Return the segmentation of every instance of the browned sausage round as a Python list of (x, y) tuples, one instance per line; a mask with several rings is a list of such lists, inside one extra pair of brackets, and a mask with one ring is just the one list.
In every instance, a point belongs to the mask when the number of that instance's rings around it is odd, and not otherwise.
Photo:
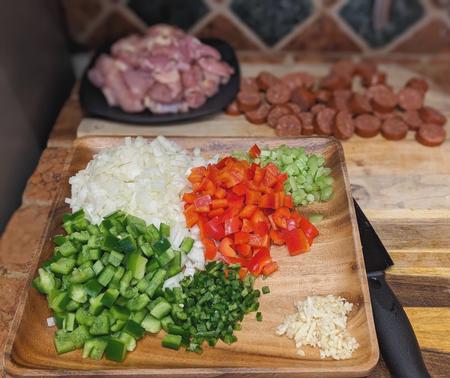
[(302, 87), (298, 87), (293, 90), (291, 94), (291, 101), (299, 106), (302, 111), (305, 111), (310, 109), (315, 103), (315, 97), (313, 93), (307, 89)]
[(320, 135), (333, 135), (333, 128), (334, 120), (336, 113), (335, 109), (329, 108), (325, 108), (318, 112), (315, 116), (314, 122), (315, 132)]
[(416, 140), (420, 143), (426, 146), (431, 146), (431, 147), (440, 145), (445, 141), (446, 137), (446, 132), (444, 128), (438, 125), (432, 124), (425, 124), (420, 127), (416, 133)]
[(275, 84), (271, 86), (270, 86), (266, 93), (266, 98), (268, 102), (274, 105), (284, 104), (288, 102), (291, 96), (291, 92), (290, 88), (283, 84)]
[(323, 89), (329, 90), (334, 91), (332, 90), (346, 89), (350, 87), (350, 82), (345, 78), (341, 76), (333, 74), (329, 74), (321, 79), (320, 83), (320, 87)]
[(352, 113), (357, 114), (371, 113), (372, 109), (369, 99), (364, 95), (359, 93), (354, 93), (351, 98), (349, 104), (350, 109)]
[(366, 87), (375, 85), (380, 84), (385, 84), (386, 80), (386, 73), (379, 71), (375, 71), (370, 78), (368, 77), (364, 83), (362, 84), (366, 86)]
[(297, 136), (301, 135), (302, 127), (301, 120), (294, 115), (290, 114), (282, 116), (279, 120), (276, 127), (276, 131), (277, 135), (282, 136)]
[(425, 106), (419, 110), (419, 114), (424, 123), (430, 123), (442, 126), (446, 123), (447, 119), (443, 114), (436, 109), (428, 106)]
[(377, 85), (370, 87), (369, 91), (368, 91), (371, 97), (372, 101), (372, 105), (374, 110), (380, 112), (389, 112), (393, 110), (396, 106), (398, 101), (397, 97), (391, 89), (384, 85)]
[(341, 76), (349, 80), (351, 80), (351, 79), (355, 72), (355, 65), (353, 61), (349, 60), (340, 60), (332, 65), (330, 69), (330, 72), (339, 76)]
[(287, 105), (293, 114), (298, 116), (298, 115), (301, 111), (300, 107), (296, 104), (292, 102), (289, 102), (285, 105)]
[(423, 79), (417, 78), (410, 78), (405, 85), (407, 87), (413, 88), (418, 90), (424, 93), (424, 94), (427, 92), (428, 88), (429, 87), (427, 82)]
[(405, 122), (408, 126), (410, 130), (416, 130), (420, 128), (423, 124), (423, 123), (419, 115), (418, 111), (414, 110), (408, 110), (402, 114), (402, 117)]
[(259, 92), (251, 91), (240, 91), (237, 95), (237, 101), (240, 111), (244, 112), (254, 110), (258, 108), (261, 103), (261, 97)]
[(408, 129), (408, 127), (405, 122), (398, 117), (394, 117), (388, 119), (384, 121), (381, 127), (381, 132), (384, 137), (389, 140), (400, 140), (406, 137)]
[(310, 112), (302, 112), (298, 114), (298, 116), (302, 122), (302, 135), (313, 135), (314, 133), (314, 126), (313, 121), (314, 117), (312, 113)]
[(258, 86), (255, 78), (251, 77), (246, 77), (248, 78), (243, 78), (241, 79), (240, 88), (241, 91), (259, 91), (259, 87)]
[(237, 103), (236, 100), (234, 100), (228, 105), (225, 111), (226, 114), (234, 116), (240, 115), (241, 113), (240, 111)]
[(299, 87), (303, 87), (310, 88), (314, 86), (315, 81), (314, 77), (307, 73), (301, 72), (292, 72), (294, 73), (289, 73), (283, 76), (281, 80), (286, 85), (292, 90), (295, 88)]
[(286, 105), (275, 105), (277, 106), (273, 106), (269, 112), (267, 119), (268, 125), (273, 128), (275, 128), (278, 121), (281, 116), (291, 114), (292, 112), (290, 108)]
[(259, 89), (264, 91), (268, 89), (271, 86), (280, 83), (281, 81), (280, 79), (271, 73), (266, 71), (261, 71), (256, 78), (256, 82), (259, 88)]
[(333, 133), (336, 138), (343, 140), (347, 140), (353, 136), (355, 126), (351, 115), (349, 112), (343, 111), (339, 111), (335, 117), (335, 121), (333, 127)]
[(398, 96), (398, 100), (399, 106), (405, 110), (418, 110), (423, 106), (424, 96), (423, 92), (413, 88), (405, 87), (399, 92)]
[(349, 101), (353, 93), (349, 90), (337, 90), (333, 92), (333, 96), (331, 102), (331, 106), (337, 110), (338, 111), (349, 111)]
[(367, 114), (363, 114), (356, 117), (354, 121), (355, 125), (355, 133), (360, 136), (366, 138), (374, 137), (379, 133), (381, 126), (381, 121), (375, 116)]
[(310, 110), (311, 113), (316, 114), (323, 109), (324, 109), (327, 107), (323, 104), (315, 104), (317, 105), (312, 106)]
[(355, 74), (361, 77), (361, 84), (366, 87), (370, 86), (372, 82), (372, 78), (377, 71), (377, 68), (375, 64), (371, 62), (367, 61), (362, 61), (364, 62), (360, 62), (355, 65)]
[(378, 112), (374, 111), (373, 114), (375, 116), (381, 120), (382, 121), (392, 118), (396, 117), (397, 115), (397, 113), (393, 112)]
[(332, 95), (330, 91), (328, 90), (322, 89), (315, 91), (316, 100), (321, 103), (327, 104), (330, 102)]
[(250, 122), (254, 124), (262, 124), (266, 122), (269, 111), (269, 106), (266, 104), (262, 104), (255, 110), (246, 112), (245, 115), (246, 119)]

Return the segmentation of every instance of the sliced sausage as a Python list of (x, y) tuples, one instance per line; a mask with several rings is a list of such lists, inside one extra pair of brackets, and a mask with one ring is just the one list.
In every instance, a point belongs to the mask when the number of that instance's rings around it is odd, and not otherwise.
[(282, 136), (301, 136), (302, 127), (301, 120), (294, 115), (290, 114), (282, 116), (279, 120), (276, 127), (276, 131), (277, 135)]
[(377, 68), (375, 64), (371, 62), (367, 61), (362, 61), (364, 62), (360, 62), (355, 65), (355, 74), (359, 76), (361, 79), (361, 84), (366, 87), (367, 87), (371, 86), (372, 80), (372, 78), (377, 71)]
[(232, 101), (227, 107), (225, 111), (225, 113), (232, 116), (236, 116), (241, 114), (239, 107), (236, 100), (234, 101)]
[(259, 88), (257, 84), (256, 79), (251, 77), (246, 77), (248, 78), (243, 78), (241, 79), (240, 88), (241, 91), (259, 91)]
[(335, 75), (341, 76), (349, 80), (351, 80), (351, 79), (355, 73), (355, 67), (356, 69), (354, 62), (350, 60), (340, 60), (332, 65), (330, 71), (333, 74), (337, 74)]
[(386, 77), (387, 77), (386, 73), (379, 71), (375, 71), (370, 78), (366, 78), (366, 81), (362, 84), (366, 86), (366, 87), (381, 84), (385, 84), (386, 82)]
[(375, 116), (367, 114), (361, 114), (355, 118), (354, 122), (355, 126), (355, 133), (360, 136), (364, 138), (368, 138), (376, 136), (379, 132), (381, 127), (381, 123), (380, 119)]
[(266, 98), (268, 102), (274, 105), (284, 104), (288, 102), (290, 99), (291, 95), (291, 91), (289, 87), (283, 84), (275, 84), (271, 86), (270, 86), (266, 93)]
[(394, 112), (378, 112), (374, 111), (373, 114), (374, 115), (382, 121), (398, 116), (398, 114)]
[(259, 88), (259, 89), (264, 91), (268, 89), (269, 87), (279, 83), (282, 81), (277, 77), (271, 73), (266, 71), (261, 71), (256, 78), (256, 82)]
[(262, 124), (266, 122), (270, 107), (266, 104), (262, 104), (255, 110), (246, 112), (245, 115), (246, 119), (251, 123), (256, 124)]
[(269, 126), (273, 128), (275, 128), (277, 124), (280, 117), (284, 115), (292, 114), (292, 110), (286, 105), (277, 105), (272, 107), (268, 114), (267, 121)]
[(418, 90), (424, 93), (424, 95), (427, 91), (429, 87), (427, 82), (423, 79), (417, 78), (410, 78), (405, 85), (407, 87), (413, 88)]
[(333, 127), (333, 133), (336, 138), (343, 140), (347, 140), (353, 136), (355, 126), (351, 114), (346, 111), (340, 111), (336, 114), (335, 121)]
[(398, 102), (399, 106), (405, 110), (416, 110), (420, 109), (423, 105), (424, 98), (424, 94), (422, 91), (409, 87), (405, 87), (399, 92), (398, 97)]
[(443, 114), (436, 109), (429, 106), (425, 106), (419, 110), (419, 114), (424, 123), (429, 123), (438, 125), (442, 126), (446, 124), (447, 119)]
[(301, 108), (296, 104), (292, 102), (289, 102), (285, 105), (287, 105), (293, 114), (298, 116), (299, 113), (301, 113)]
[(312, 106), (310, 110), (311, 113), (316, 114), (323, 109), (324, 109), (327, 107), (323, 104), (315, 104), (317, 105)]
[(295, 88), (299, 87), (303, 87), (310, 88), (314, 86), (315, 82), (315, 78), (311, 75), (307, 73), (303, 72), (292, 72), (294, 73), (289, 73), (283, 76), (281, 80), (286, 85), (292, 90)]
[(257, 109), (261, 103), (261, 97), (259, 92), (251, 91), (240, 91), (237, 95), (237, 101), (240, 111), (245, 112)]
[(426, 146), (431, 146), (431, 147), (440, 145), (445, 141), (446, 137), (446, 132), (444, 128), (438, 125), (434, 124), (425, 124), (420, 127), (416, 133), (416, 140), (420, 143)]
[(320, 135), (333, 135), (333, 128), (334, 120), (336, 113), (335, 109), (329, 108), (325, 108), (320, 111), (315, 115), (314, 122), (315, 132)]
[(402, 114), (402, 117), (405, 122), (408, 126), (410, 130), (418, 130), (423, 124), (423, 122), (420, 117), (418, 111), (414, 110), (408, 110)]
[(332, 91), (334, 90), (345, 89), (349, 88), (350, 84), (350, 82), (345, 78), (341, 76), (334, 74), (329, 74), (321, 79), (320, 84), (320, 88)]
[(338, 111), (349, 111), (349, 101), (353, 93), (349, 90), (337, 90), (333, 92), (333, 98), (332, 96), (331, 106), (337, 110)]
[(371, 97), (373, 109), (379, 112), (388, 112), (392, 111), (396, 107), (398, 100), (396, 94), (388, 87), (384, 85), (377, 85), (370, 87), (369, 91), (368, 91)]
[(314, 125), (313, 121), (314, 117), (312, 113), (310, 112), (302, 112), (298, 114), (298, 116), (302, 122), (302, 135), (313, 135), (314, 133)]
[(408, 131), (408, 127), (404, 121), (398, 117), (394, 117), (388, 119), (384, 121), (381, 127), (381, 132), (384, 137), (389, 140), (400, 140), (406, 137)]
[(302, 111), (304, 111), (309, 110), (315, 103), (315, 99), (314, 93), (307, 89), (302, 87), (298, 87), (293, 90), (291, 94), (291, 101), (299, 106)]
[(332, 95), (331, 91), (323, 89), (322, 89), (315, 91), (316, 100), (321, 103), (327, 104), (330, 102)]
[(353, 93), (353, 94), (349, 102), (349, 107), (352, 113), (357, 114), (362, 114), (369, 113), (373, 110), (370, 104), (370, 100), (365, 95), (358, 93)]

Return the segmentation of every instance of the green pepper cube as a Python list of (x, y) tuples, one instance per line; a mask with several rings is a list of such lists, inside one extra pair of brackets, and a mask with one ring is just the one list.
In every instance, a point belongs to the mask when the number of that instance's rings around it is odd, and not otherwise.
[(71, 334), (71, 336), (72, 340), (77, 348), (81, 348), (85, 343), (85, 342), (91, 338), (91, 336), (86, 326), (82, 325), (79, 325)]
[(143, 309), (147, 306), (150, 301), (149, 297), (145, 294), (141, 294), (131, 299), (130, 300), (127, 304), (127, 308), (131, 311), (138, 311)]
[(267, 294), (270, 293), (270, 288), (267, 286), (263, 286), (262, 289), (261, 288), (263, 294)]
[(161, 329), (161, 321), (155, 318), (149, 314), (148, 313), (141, 323), (141, 326), (148, 332), (155, 334), (159, 333)]
[(132, 320), (128, 320), (122, 330), (127, 333), (134, 337), (135, 339), (139, 339), (143, 337), (145, 332), (145, 329), (138, 323)]
[(61, 354), (66, 353), (72, 351), (76, 349), (76, 346), (68, 333), (65, 332), (63, 333), (56, 334), (54, 340), (55, 348), (58, 354)]
[(131, 253), (136, 251), (137, 249), (136, 243), (134, 239), (129, 235), (127, 235), (127, 236), (121, 239), (119, 239), (116, 250), (120, 252), (127, 253)]
[(76, 285), (72, 285), (69, 291), (69, 295), (71, 299), (79, 303), (85, 303), (88, 299), (87, 292), (84, 286), (80, 284), (74, 284)]
[(107, 359), (118, 362), (122, 362), (125, 358), (127, 353), (126, 346), (124, 342), (115, 338), (110, 338), (107, 345), (105, 352), (106, 356)]
[(164, 331), (168, 332), (169, 326), (169, 325), (174, 323), (174, 321), (170, 315), (167, 315), (160, 320), (161, 326), (164, 330)]
[(150, 244), (146, 242), (140, 246), (142, 250), (143, 253), (148, 257), (153, 256), (154, 254), (154, 252)]
[(90, 279), (86, 284), (85, 282), (84, 287), (88, 296), (93, 297), (97, 296), (101, 291), (104, 288), (94, 279)]
[(175, 254), (174, 249), (170, 248), (156, 256), (156, 258), (160, 266), (163, 267), (173, 260), (175, 256)]
[(156, 241), (160, 238), (159, 231), (153, 224), (149, 224), (151, 225), (147, 226), (145, 233), (146, 238), (152, 242)]
[(171, 245), (168, 239), (164, 238), (161, 238), (152, 245), (152, 249), (158, 254), (162, 253), (171, 247)]
[(108, 343), (107, 339), (99, 337), (95, 338), (93, 338), (86, 341), (84, 345), (83, 352), (83, 358), (88, 358), (88, 357), (96, 360), (100, 360), (102, 357), (106, 348)]
[(178, 335), (166, 334), (168, 335), (165, 335), (162, 341), (162, 346), (166, 348), (177, 350), (178, 350), (181, 344), (182, 340), (182, 336)]
[(124, 255), (123, 254), (113, 250), (110, 254), (108, 258), (108, 262), (112, 265), (116, 267), (118, 267), (121, 263), (124, 257)]
[(103, 313), (98, 316), (95, 319), (92, 325), (89, 330), (90, 334), (97, 336), (102, 335), (108, 335), (110, 330), (110, 323), (108, 315), (105, 313)]
[(100, 302), (101, 302), (101, 304), (109, 308), (112, 306), (118, 297), (120, 293), (119, 294), (119, 290), (112, 288), (108, 288), (104, 294)]
[(63, 329), (66, 331), (73, 331), (75, 326), (75, 314), (73, 313), (67, 313), (64, 318), (63, 323)]
[(113, 266), (109, 265), (105, 267), (105, 268), (101, 273), (98, 278), (98, 282), (103, 286), (107, 286), (110, 281), (111, 281), (113, 277), (115, 272), (115, 268)]
[(50, 270), (55, 273), (59, 273), (60, 274), (65, 275), (69, 274), (75, 265), (76, 263), (75, 259), (74, 259), (62, 257), (61, 258), (54, 262), (50, 264)]
[(65, 292), (56, 292), (55, 294), (50, 297), (49, 295), (49, 307), (55, 311), (56, 312), (63, 312), (66, 308), (70, 301), (70, 299), (69, 295)]
[(134, 252), (129, 254), (127, 264), (127, 269), (131, 271), (133, 273), (133, 277), (138, 280), (142, 279), (143, 278), (145, 274), (145, 270), (148, 259), (140, 254), (139, 252)]
[(131, 313), (129, 319), (134, 321), (140, 324), (143, 320), (147, 314), (149, 312), (145, 309), (137, 311)]
[(67, 257), (68, 257), (77, 253), (77, 249), (74, 244), (70, 241), (66, 241), (65, 243), (59, 246), (59, 251), (62, 256)]
[(114, 319), (124, 320), (128, 320), (128, 319), (130, 316), (130, 310), (129, 310), (125, 307), (117, 305), (113, 305), (111, 308), (110, 312)]
[(102, 243), (101, 247), (102, 249), (107, 251), (118, 250), (119, 239), (117, 238), (113, 235), (109, 233), (105, 233)]
[(92, 268), (95, 274), (95, 275), (99, 275), (102, 271), (104, 269), (104, 265), (101, 260), (97, 260), (93, 265), (93, 267)]
[(41, 268), (38, 270), (39, 274), (39, 279), (40, 291), (45, 294), (49, 294), (50, 292), (56, 288), (56, 281), (54, 275), (50, 272), (44, 269)]
[(76, 311), (75, 317), (78, 324), (83, 325), (91, 326), (93, 324), (95, 317), (91, 314), (85, 309), (81, 307)]
[(159, 232), (162, 238), (168, 238), (170, 235), (170, 226), (164, 223), (161, 223), (160, 226)]
[(167, 301), (163, 300), (155, 306), (155, 307), (151, 309), (150, 314), (156, 318), (161, 319), (167, 315), (171, 312), (172, 307)]
[(99, 315), (103, 308), (103, 305), (101, 304), (101, 300), (103, 296), (103, 293), (95, 297), (91, 298), (90, 298), (89, 302), (90, 302), (89, 308), (89, 312), (94, 315)]

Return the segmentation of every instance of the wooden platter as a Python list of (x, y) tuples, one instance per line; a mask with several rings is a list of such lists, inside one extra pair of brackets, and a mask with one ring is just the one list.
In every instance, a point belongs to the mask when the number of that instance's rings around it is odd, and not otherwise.
[[(161, 336), (147, 336), (139, 342), (136, 350), (128, 355), (124, 363), (120, 364), (108, 360), (96, 361), (82, 359), (80, 350), (57, 356), (53, 344), (54, 328), (47, 328), (46, 319), (51, 315), (44, 297), (31, 287), (31, 281), (39, 265), (51, 255), (53, 247), (51, 237), (60, 230), (62, 214), (70, 210), (63, 200), (70, 195), (69, 177), (85, 167), (94, 154), (100, 149), (121, 143), (124, 138), (116, 137), (87, 137), (76, 140), (68, 168), (39, 247), (32, 262), (31, 274), (24, 292), (18, 300), (18, 309), (6, 345), (4, 363), (7, 373), (13, 376), (151, 376), (223, 376), (245, 375), (286, 377), (284, 376), (365, 376), (376, 365), (379, 355), (371, 308), (366, 276), (342, 147), (334, 138), (310, 137), (291, 139), (280, 139), (264, 138), (248, 140), (229, 138), (214, 139), (200, 138), (172, 138), (178, 143), (189, 150), (199, 146), (206, 157), (238, 150), (246, 150), (254, 143), (271, 146), (285, 144), (305, 147), (308, 152), (318, 152), (323, 154), (335, 180), (333, 199), (328, 202), (311, 206), (307, 210), (315, 213), (320, 212), (326, 218), (319, 224), (320, 235), (309, 253), (291, 258), (282, 247), (272, 253), (281, 269), (266, 281), (257, 280), (257, 286), (270, 285), (271, 293), (261, 298), (261, 310), (265, 319), (258, 323), (252, 313), (244, 319), (242, 331), (237, 332), (238, 342), (230, 346), (220, 343), (214, 348), (206, 348), (202, 355), (180, 351), (176, 352), (160, 347)], [(348, 329), (361, 345), (349, 360), (337, 361), (320, 358), (317, 350), (307, 347), (305, 357), (297, 356), (293, 340), (274, 335), (275, 327), (282, 322), (284, 316), (295, 311), (293, 303), (310, 295), (339, 294), (355, 304), (350, 315)]]

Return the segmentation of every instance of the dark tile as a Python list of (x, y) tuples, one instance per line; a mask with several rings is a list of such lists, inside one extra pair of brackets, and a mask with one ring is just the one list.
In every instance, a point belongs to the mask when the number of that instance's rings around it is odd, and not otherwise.
[(234, 25), (233, 22), (223, 15), (219, 15), (213, 19), (201, 28), (196, 34), (200, 38), (218, 38), (222, 39), (226, 41), (236, 49), (253, 50), (258, 48), (255, 44), (245, 36), (245, 34)]
[(395, 52), (414, 53), (435, 53), (450, 52), (450, 28), (443, 20), (437, 19), (433, 19), (418, 30), (407, 39), (398, 45), (394, 50)]
[[(373, 47), (381, 47), (387, 44), (402, 33), (423, 16), (424, 10), (419, 0), (397, 0), (393, 1), (357, 0), (349, 0), (340, 11), (340, 15), (350, 26), (355, 31)], [(381, 7), (385, 5), (385, 10)]]
[(297, 25), (309, 17), (313, 8), (311, 1), (281, 0), (233, 0), (231, 3), (231, 8), (241, 20), (249, 26), (267, 45), (272, 46), (291, 31)]
[(181, 28), (186, 30), (188, 29), (203, 16), (207, 14), (208, 8), (202, 0), (192, 0), (188, 1), (180, 0), (130, 0), (128, 3), (130, 8), (143, 20), (149, 25), (160, 23), (166, 23), (179, 26)]
[(336, 21), (326, 14), (323, 14), (298, 33), (287, 45), (282, 48), (285, 50), (319, 51), (334, 52), (357, 52), (361, 50), (358, 46), (345, 31), (340, 28)]

